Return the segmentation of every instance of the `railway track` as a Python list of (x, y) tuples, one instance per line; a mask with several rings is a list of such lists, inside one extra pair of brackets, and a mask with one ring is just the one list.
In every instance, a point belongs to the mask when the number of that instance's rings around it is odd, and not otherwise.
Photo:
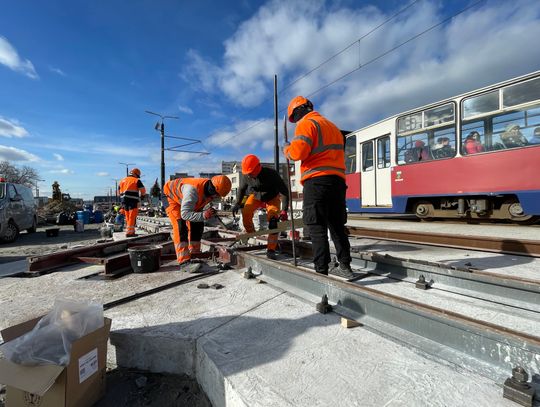
[(533, 257), (540, 257), (540, 241), (536, 240), (515, 239), (492, 237), (451, 234), (431, 233), (412, 231), (385, 230), (378, 228), (371, 228), (352, 226), (347, 226), (350, 235), (361, 238), (379, 239), (418, 244), (473, 250), (478, 250), (499, 253), (521, 255)]

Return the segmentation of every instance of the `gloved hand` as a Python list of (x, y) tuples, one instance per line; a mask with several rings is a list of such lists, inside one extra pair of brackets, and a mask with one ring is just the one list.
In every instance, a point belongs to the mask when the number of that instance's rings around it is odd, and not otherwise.
[(280, 212), (279, 219), (281, 221), (286, 221), (288, 220), (288, 216), (287, 211), (283, 210)]
[(240, 204), (237, 203), (236, 202), (232, 208), (232, 212), (233, 216), (236, 216), (241, 207)]
[(212, 207), (211, 207), (207, 209), (203, 212), (203, 215), (204, 219), (209, 219), (215, 215), (216, 214), (216, 210)]

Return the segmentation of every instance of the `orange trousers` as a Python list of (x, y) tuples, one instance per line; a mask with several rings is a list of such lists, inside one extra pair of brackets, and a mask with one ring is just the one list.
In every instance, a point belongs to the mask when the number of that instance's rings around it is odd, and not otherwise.
[[(269, 221), (273, 218), (278, 218), (281, 205), (279, 194), (271, 200), (267, 202), (258, 201), (252, 193), (247, 199), (242, 210), (242, 215), (243, 225), (247, 233), (251, 233), (255, 231), (253, 220), (253, 216), (255, 211), (260, 208), (266, 208), (267, 212), (267, 220)], [(278, 233), (268, 235), (267, 246), (267, 250), (276, 250), (278, 239)]]
[(126, 236), (132, 235), (135, 234), (135, 230), (136, 220), (138, 213), (138, 208), (134, 208), (132, 209), (124, 209), (125, 213), (126, 223)]
[(178, 263), (183, 263), (190, 260), (192, 253), (199, 253), (201, 250), (201, 242), (200, 242), (204, 228), (204, 222), (194, 222), (186, 221), (181, 218), (181, 205), (168, 199), (169, 205), (166, 209), (166, 212), (170, 220), (173, 230), (173, 241)]

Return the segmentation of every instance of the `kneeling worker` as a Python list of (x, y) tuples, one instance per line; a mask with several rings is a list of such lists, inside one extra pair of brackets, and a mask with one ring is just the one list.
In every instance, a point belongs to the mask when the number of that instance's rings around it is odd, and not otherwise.
[[(242, 218), (244, 227), (247, 233), (251, 233), (255, 231), (253, 223), (253, 215), (256, 209), (266, 207), (269, 229), (275, 229), (279, 220), (285, 221), (288, 217), (287, 210), (289, 203), (289, 191), (283, 180), (277, 171), (273, 169), (261, 166), (260, 161), (257, 156), (251, 154), (244, 157), (242, 161), (242, 174), (246, 175), (239, 190), (236, 203), (232, 209), (234, 216), (242, 207)], [(276, 255), (275, 251), (277, 246), (278, 238), (278, 233), (268, 235), (267, 253), (267, 257), (271, 259), (275, 259)], [(281, 206), (280, 193), (285, 197), (283, 204), (283, 210), (279, 210)]]
[(204, 228), (204, 220), (208, 219), (215, 215), (216, 210), (211, 207), (203, 211), (204, 207), (214, 199), (218, 197), (224, 197), (231, 191), (231, 181), (225, 175), (218, 175), (211, 179), (203, 178), (193, 178), (175, 179), (167, 182), (162, 190), (167, 197), (166, 212), (171, 222), (173, 230), (173, 240), (178, 262), (182, 264), (191, 261), (191, 253), (200, 252), (200, 242)]

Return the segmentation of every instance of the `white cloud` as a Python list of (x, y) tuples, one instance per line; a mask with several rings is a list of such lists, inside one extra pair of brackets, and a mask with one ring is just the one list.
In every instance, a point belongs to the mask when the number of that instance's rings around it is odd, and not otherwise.
[(64, 160), (63, 156), (57, 153), (53, 153), (53, 155), (57, 161), (64, 161)]
[(14, 71), (20, 72), (29, 77), (33, 79), (38, 79), (39, 77), (31, 61), (22, 59), (19, 57), (18, 53), (15, 48), (11, 45), (5, 37), (0, 36), (0, 63), (6, 66)]
[[(211, 94), (222, 93), (235, 103), (247, 107), (255, 106), (272, 97), (272, 76), (277, 73), (281, 88), (280, 107), (284, 109), (289, 99), (298, 94), (310, 96), (317, 109), (341, 126), (354, 129), (399, 112), (536, 70), (540, 67), (540, 49), (535, 42), (540, 34), (540, 2), (531, 0), (501, 1), (484, 2), (372, 63), (369, 62), (446, 18), (440, 0), (419, 2), (400, 15), (287, 89), (283, 86), (320, 64), (389, 18), (397, 9), (384, 12), (374, 6), (343, 8), (329, 2), (270, 1), (249, 19), (241, 24), (235, 34), (224, 42), (225, 51), (220, 61), (214, 62), (196, 50), (188, 52), (186, 69), (181, 75), (185, 80), (195, 81), (196, 89)], [(317, 93), (319, 89), (333, 81), (337, 82)], [(365, 66), (348, 76), (360, 64)], [(215, 134), (214, 140), (226, 139)]]
[(239, 150), (251, 150), (256, 148), (271, 149), (274, 145), (274, 124), (273, 119), (262, 119), (258, 120), (237, 122), (233, 128), (227, 131), (218, 131), (211, 136), (204, 142), (214, 146), (226, 148), (233, 148)]
[(55, 174), (72, 174), (75, 172), (72, 170), (70, 170), (66, 168), (60, 168), (62, 169), (51, 170), (48, 172)]
[(0, 136), (11, 138), (11, 137), (15, 137), (19, 138), (27, 136), (28, 134), (27, 130), (13, 122), (6, 119), (0, 117)]
[(63, 71), (59, 68), (54, 67), (50, 66), (49, 69), (50, 71), (55, 73), (61, 76), (66, 76), (65, 72)]
[(193, 115), (193, 110), (190, 108), (186, 106), (179, 105), (178, 107), (179, 111), (188, 114)]
[(100, 172), (96, 173), (96, 176), (103, 177), (108, 177), (109, 175), (109, 173), (107, 172)]
[(0, 145), (0, 160), (15, 161), (28, 161), (32, 162), (39, 161), (39, 157), (35, 155), (24, 150), (12, 147)]

